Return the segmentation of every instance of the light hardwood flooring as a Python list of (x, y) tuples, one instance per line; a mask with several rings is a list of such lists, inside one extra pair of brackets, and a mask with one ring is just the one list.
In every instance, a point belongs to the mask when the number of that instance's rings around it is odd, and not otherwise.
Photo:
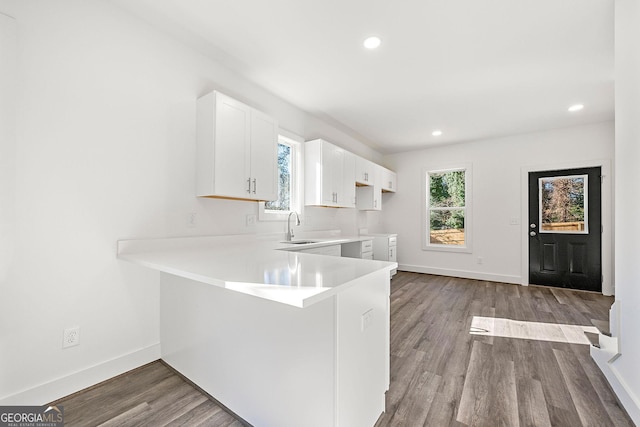
[[(612, 298), (592, 293), (533, 286), (527, 287), (497, 283), (400, 272), (392, 281), (391, 312), (391, 385), (386, 397), (387, 410), (375, 426), (488, 426), (634, 426), (618, 404), (604, 377), (590, 357), (588, 345), (572, 343), (581, 341), (576, 326), (591, 326), (591, 320), (607, 320)], [(240, 422), (161, 363), (156, 362), (56, 402), (64, 405), (66, 426), (165, 426), (241, 426)]]

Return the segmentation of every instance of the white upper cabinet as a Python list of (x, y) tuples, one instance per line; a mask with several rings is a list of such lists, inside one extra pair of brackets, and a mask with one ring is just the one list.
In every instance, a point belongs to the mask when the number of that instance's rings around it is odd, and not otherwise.
[(216, 197), (255, 200), (277, 200), (277, 145), (278, 129), (277, 122), (269, 116), (219, 92), (214, 91), (197, 99), (197, 197)]
[(344, 205), (347, 207), (356, 208), (356, 187), (355, 182), (356, 166), (356, 156), (352, 153), (348, 151), (344, 151), (344, 164), (343, 173)]
[(380, 166), (380, 185), (383, 192), (396, 192), (397, 184), (397, 173), (390, 170)]
[[(345, 162), (345, 154), (350, 154), (343, 149), (323, 140), (319, 139), (306, 142), (305, 147), (305, 205), (337, 207), (353, 207), (353, 199), (352, 192), (347, 188), (345, 174), (345, 165), (351, 164), (348, 158)], [(347, 176), (352, 172), (346, 171)]]
[(278, 145), (278, 126), (276, 121), (269, 116), (252, 108), (251, 115), (251, 148), (250, 163), (251, 193), (252, 199), (267, 201), (278, 200), (278, 159), (277, 155)]
[(373, 185), (377, 169), (379, 166), (372, 162), (356, 155), (356, 182), (360, 185)]
[(363, 186), (363, 185), (358, 186), (356, 190), (357, 202), (356, 206), (358, 210), (382, 210), (382, 194), (380, 182), (381, 176), (381, 170), (382, 168), (377, 165), (372, 163), (375, 167), (369, 178), (370, 185)]

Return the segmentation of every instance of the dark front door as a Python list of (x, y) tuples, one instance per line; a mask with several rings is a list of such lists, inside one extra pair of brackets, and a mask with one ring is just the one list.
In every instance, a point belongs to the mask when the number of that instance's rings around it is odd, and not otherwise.
[(601, 238), (601, 168), (592, 168), (561, 170), (529, 173), (529, 283), (602, 292)]

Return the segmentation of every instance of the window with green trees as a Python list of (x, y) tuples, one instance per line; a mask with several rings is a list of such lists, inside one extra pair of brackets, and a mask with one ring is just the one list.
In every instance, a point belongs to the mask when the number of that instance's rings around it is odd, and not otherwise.
[(293, 150), (292, 146), (281, 139), (278, 144), (278, 199), (274, 201), (269, 201), (265, 203), (265, 210), (272, 211), (288, 211), (292, 210), (292, 166)]
[(427, 214), (428, 232), (427, 241), (428, 245), (444, 245), (458, 247), (466, 245), (466, 234), (465, 223), (467, 210), (466, 205), (467, 190), (465, 169), (427, 172)]

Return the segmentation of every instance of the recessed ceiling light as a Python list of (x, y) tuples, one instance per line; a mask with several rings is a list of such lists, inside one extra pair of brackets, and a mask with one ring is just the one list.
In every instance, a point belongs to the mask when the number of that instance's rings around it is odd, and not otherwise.
[(440, 130), (436, 130), (432, 132), (432, 135), (437, 137), (438, 136), (442, 135), (443, 132)]
[(584, 105), (582, 104), (577, 104), (570, 106), (568, 109), (569, 112), (574, 112), (582, 110), (584, 107)]
[(381, 39), (380, 38), (375, 36), (371, 36), (371, 37), (366, 38), (363, 43), (365, 48), (370, 49), (375, 49), (379, 47), (381, 43)]

